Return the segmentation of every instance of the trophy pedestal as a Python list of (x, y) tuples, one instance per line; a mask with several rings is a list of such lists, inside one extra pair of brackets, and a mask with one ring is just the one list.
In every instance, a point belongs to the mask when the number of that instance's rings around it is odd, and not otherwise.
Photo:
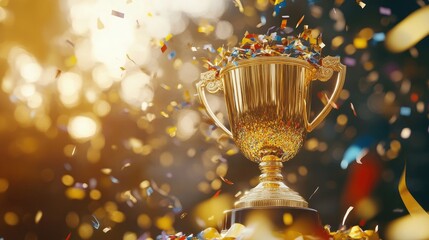
[(309, 235), (316, 236), (322, 239), (326, 239), (329, 237), (321, 224), (318, 213), (315, 209), (308, 208), (290, 207), (280, 206), (278, 207), (259, 207), (249, 208), (233, 209), (225, 211), (224, 214), (223, 230), (227, 230), (235, 223), (239, 223), (246, 226), (253, 223), (259, 224), (259, 221), (264, 222), (268, 222), (271, 232), (280, 232), (293, 231), (301, 233), (303, 235)]

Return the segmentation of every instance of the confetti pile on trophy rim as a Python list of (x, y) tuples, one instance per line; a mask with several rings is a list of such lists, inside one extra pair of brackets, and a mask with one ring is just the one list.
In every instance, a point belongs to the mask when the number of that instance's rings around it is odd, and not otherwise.
[(308, 62), (317, 69), (322, 65), (321, 49), (326, 45), (322, 41), (322, 37), (319, 32), (309, 28), (306, 24), (304, 27), (304, 31), (297, 36), (281, 36), (285, 34), (283, 25), (275, 31), (269, 32), (274, 29), (272, 28), (268, 31), (267, 35), (250, 33), (246, 32), (241, 42), (240, 46), (231, 49), (222, 47), (218, 49), (218, 55), (213, 62), (206, 60), (208, 70), (214, 70), (219, 73), (222, 69), (229, 64), (238, 65), (238, 61), (244, 59), (248, 59), (263, 56), (282, 56), (296, 58), (304, 60)]

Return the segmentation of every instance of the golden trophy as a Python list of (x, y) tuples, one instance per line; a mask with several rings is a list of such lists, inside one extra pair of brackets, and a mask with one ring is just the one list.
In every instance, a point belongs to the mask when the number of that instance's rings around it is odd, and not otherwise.
[[(305, 60), (283, 56), (263, 56), (240, 60), (234, 64), (230, 63), (222, 69), (217, 75), (215, 70), (201, 73), (201, 79), (196, 85), (200, 100), (204, 106), (207, 113), (217, 126), (232, 138), (245, 157), (258, 164), (262, 173), (259, 178), (260, 183), (241, 197), (235, 204), (235, 209), (225, 211), (224, 229), (235, 223), (245, 223), (248, 212), (259, 211), (269, 215), (273, 222), (284, 224), (283, 218), (285, 213), (290, 214), (296, 224), (290, 224), (292, 229), (308, 233), (310, 229), (320, 226), (319, 216), (316, 210), (309, 208), (305, 199), (284, 184), (281, 169), (284, 162), (293, 158), (302, 146), (307, 132), (311, 132), (316, 126), (320, 124), (331, 110), (333, 104), (339, 96), (344, 84), (346, 67), (340, 63), (339, 58), (328, 56), (322, 59), (320, 68), (316, 68)], [(332, 78), (336, 81), (333, 92), (327, 103), (313, 120), (309, 121), (310, 105), (310, 89), (312, 81), (317, 80), (326, 81)], [(205, 90), (212, 94), (223, 90), (227, 108), (230, 130), (218, 119), (208, 104)]]

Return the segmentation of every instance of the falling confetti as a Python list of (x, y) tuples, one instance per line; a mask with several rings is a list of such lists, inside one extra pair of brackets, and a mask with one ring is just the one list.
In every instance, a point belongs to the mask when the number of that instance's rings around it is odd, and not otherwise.
[(100, 226), (100, 224), (97, 218), (93, 215), (92, 214), (93, 220), (91, 220), (92, 224), (92, 225), (94, 228), (94, 229), (98, 230)]
[(105, 233), (109, 232), (112, 228), (110, 227), (105, 227), (103, 230), (104, 234)]
[(243, 13), (244, 11), (243, 4), (242, 6), (241, 0), (233, 0), (234, 3), (236, 7), (238, 7), (240, 12)]
[(301, 24), (305, 17), (305, 15), (303, 15), (297, 23), (295, 27), (295, 28), (299, 28), (297, 27)]
[(104, 27), (104, 25), (100, 18), (97, 18), (97, 28), (99, 29), (103, 29)]
[(161, 47), (162, 54), (163, 53), (167, 50), (167, 46), (164, 42)]
[(67, 236), (65, 240), (70, 240), (71, 238), (71, 231)]
[(309, 200), (312, 198), (319, 189), (319, 185), (311, 195), (310, 194)]
[(357, 117), (357, 114), (354, 106), (353, 103), (350, 103), (350, 106), (354, 116)]
[(285, 7), (286, 7), (286, 0), (276, 0), (274, 4), (274, 8), (273, 15), (274, 17), (278, 15), (279, 15), (280, 10)]
[(350, 206), (347, 210), (343, 218), (342, 222), (342, 226), (345, 226), (345, 222), (349, 214), (354, 208), (355, 207)]
[(173, 51), (168, 54), (168, 59), (171, 60), (174, 58), (175, 58), (176, 54), (176, 51)]
[(215, 198), (219, 196), (221, 192), (221, 190), (219, 190), (211, 197), (214, 198)]
[(260, 19), (260, 23), (258, 23), (256, 27), (259, 28), (265, 25), (266, 25), (266, 17), (263, 15), (261, 15)]
[(219, 177), (223, 180), (222, 181), (230, 185), (233, 185), (234, 183), (227, 179), (221, 176)]
[(124, 18), (124, 13), (114, 10), (112, 10), (111, 13), (111, 15), (121, 18)]
[(39, 210), (36, 214), (35, 217), (35, 223), (38, 224), (42, 218), (43, 214), (43, 212)]

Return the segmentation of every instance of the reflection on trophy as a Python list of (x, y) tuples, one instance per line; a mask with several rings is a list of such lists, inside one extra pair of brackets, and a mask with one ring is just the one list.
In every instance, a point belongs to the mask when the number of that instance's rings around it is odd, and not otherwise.
[[(310, 233), (316, 228), (321, 227), (317, 211), (308, 207), (308, 203), (297, 193), (284, 184), (281, 169), (284, 162), (293, 158), (302, 146), (307, 132), (311, 131), (322, 122), (332, 108), (342, 89), (345, 78), (346, 67), (340, 63), (339, 58), (329, 56), (322, 59), (321, 67), (316, 68), (305, 60), (283, 56), (262, 56), (253, 58), (240, 60), (223, 68), (217, 75), (215, 71), (209, 71), (201, 74), (201, 79), (197, 84), (197, 88), (200, 99), (205, 109), (216, 125), (232, 138), (238, 147), (248, 159), (259, 164), (261, 172), (259, 184), (241, 197), (235, 204), (235, 209), (225, 211), (224, 229), (228, 229), (233, 223), (246, 223), (248, 217), (253, 212), (260, 212), (268, 216), (275, 225), (284, 224), (284, 214), (289, 214), (294, 223), (287, 227), (305, 233)], [(332, 78), (336, 81), (333, 92), (327, 103), (313, 120), (309, 120), (310, 106), (310, 88), (313, 80), (327, 81)], [(206, 99), (205, 90), (212, 94), (222, 90), (224, 93), (231, 131), (218, 119), (211, 109)]]

